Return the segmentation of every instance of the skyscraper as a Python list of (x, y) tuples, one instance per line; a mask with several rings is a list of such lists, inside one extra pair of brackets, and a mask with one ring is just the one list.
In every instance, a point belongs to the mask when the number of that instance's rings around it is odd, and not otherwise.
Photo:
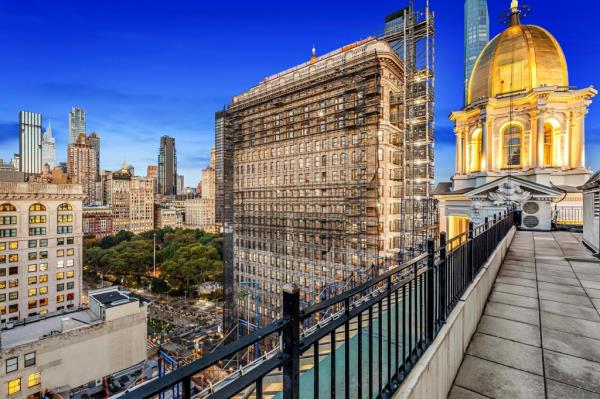
[(52, 130), (50, 121), (43, 135), (42, 140), (42, 165), (48, 164), (51, 170), (55, 167), (56, 163), (56, 156), (55, 145), (56, 141), (52, 134)]
[(83, 186), (83, 194), (87, 197), (83, 200), (85, 205), (96, 201), (96, 184), (98, 175), (97, 173), (96, 152), (85, 135), (81, 133), (74, 144), (68, 144), (68, 161), (67, 168), (69, 176), (73, 176), (77, 177), (77, 183)]
[(69, 144), (74, 144), (76, 141), (80, 133), (86, 133), (86, 112), (81, 108), (76, 106), (72, 108), (72, 109), (69, 115)]
[(177, 195), (177, 164), (175, 144), (175, 138), (164, 135), (166, 136), (161, 136), (158, 160), (158, 185), (159, 193), (165, 195)]
[(20, 132), (19, 145), (20, 161), (19, 170), (24, 173), (29, 174), (40, 174), (42, 171), (42, 114), (25, 111), (21, 111), (19, 115), (19, 126)]
[(464, 90), (465, 104), (467, 100), (468, 84), (470, 76), (478, 56), (489, 41), (489, 15), (488, 11), (487, 0), (465, 0), (464, 7), (464, 37), (465, 59)]
[(100, 138), (96, 132), (92, 132), (87, 138), (88, 143), (94, 151), (96, 159), (96, 174), (97, 178), (99, 178), (100, 170)]

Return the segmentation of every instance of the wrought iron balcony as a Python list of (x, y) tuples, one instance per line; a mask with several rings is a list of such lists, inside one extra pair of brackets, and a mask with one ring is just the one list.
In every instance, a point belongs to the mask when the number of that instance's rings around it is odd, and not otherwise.
[[(398, 388), (436, 336), (468, 286), (513, 226), (513, 213), (508, 213), (489, 220), (477, 228), (470, 224), (469, 231), (447, 241), (445, 233), (441, 233), (438, 241), (428, 239), (427, 252), (342, 293), (300, 310), (299, 289), (293, 284), (287, 284), (283, 290), (283, 318), (249, 335), (245, 336), (205, 357), (131, 390), (124, 398), (153, 398), (167, 391), (180, 398), (229, 398), (247, 389), (246, 393), (261, 399), (265, 393), (264, 379), (281, 369), (281, 391), (274, 394), (284, 399), (296, 399), (302, 397), (335, 397), (342, 394), (346, 397), (390, 397)], [(197, 386), (194, 381), (195, 376), (215, 365), (222, 364), (266, 340), (275, 343), (270, 351), (265, 351), (244, 367), (210, 388)], [(308, 359), (310, 367), (299, 367), (302, 360), (305, 365)]]

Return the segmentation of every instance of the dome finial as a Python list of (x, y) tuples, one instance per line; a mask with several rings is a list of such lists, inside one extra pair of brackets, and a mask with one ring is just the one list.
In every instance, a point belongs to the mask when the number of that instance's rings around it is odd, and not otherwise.
[(312, 52), (312, 53), (310, 61), (311, 64), (315, 62), (316, 62), (317, 58), (315, 45), (313, 43)]
[(518, 4), (518, 0), (512, 0), (511, 3), (511, 11), (514, 12), (518, 12), (519, 6)]

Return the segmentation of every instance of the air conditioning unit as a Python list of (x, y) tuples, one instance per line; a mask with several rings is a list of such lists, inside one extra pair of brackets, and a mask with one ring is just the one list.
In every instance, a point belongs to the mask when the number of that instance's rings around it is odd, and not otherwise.
[(526, 201), (522, 207), (522, 211), (521, 230), (534, 230), (551, 231), (552, 207), (550, 202), (542, 201)]

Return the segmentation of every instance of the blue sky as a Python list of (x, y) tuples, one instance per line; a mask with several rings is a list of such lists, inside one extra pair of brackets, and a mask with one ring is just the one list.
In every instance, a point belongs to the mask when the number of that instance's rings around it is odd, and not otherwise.
[[(57, 141), (57, 158), (65, 161), (69, 109), (74, 105), (84, 106), (88, 115), (88, 130), (98, 132), (102, 140), (101, 168), (116, 169), (125, 160), (136, 167), (137, 173), (144, 174), (147, 164), (156, 163), (159, 138), (163, 133), (176, 137), (180, 171), (185, 175), (186, 185), (193, 186), (198, 182), (201, 168), (206, 165), (214, 138), (214, 112), (227, 104), (230, 98), (258, 83), (262, 78), (307, 60), (314, 42), (319, 55), (381, 31), (384, 16), (406, 5), (404, 1), (381, 0), (376, 2), (305, 0), (301, 2), (266, 1), (244, 2), (232, 1), (216, 2), (173, 0), (167, 1), (98, 0), (74, 1), (0, 0), (0, 157), (8, 161), (18, 149), (17, 117), (20, 109), (42, 112), (46, 124), (50, 119)], [(436, 12), (436, 171), (438, 180), (445, 180), (453, 173), (454, 139), (448, 113), (462, 106), (463, 28), (463, 0), (431, 0), (432, 9)], [(597, 7), (591, 1), (527, 0), (534, 10), (525, 22), (543, 26), (555, 35), (566, 53), (571, 84), (580, 87), (600, 84), (600, 33)], [(600, 166), (600, 109), (594, 103), (587, 118), (587, 142), (588, 164), (595, 170)], [(510, 5), (510, 0), (489, 0), (492, 34), (500, 32), (499, 14)]]

